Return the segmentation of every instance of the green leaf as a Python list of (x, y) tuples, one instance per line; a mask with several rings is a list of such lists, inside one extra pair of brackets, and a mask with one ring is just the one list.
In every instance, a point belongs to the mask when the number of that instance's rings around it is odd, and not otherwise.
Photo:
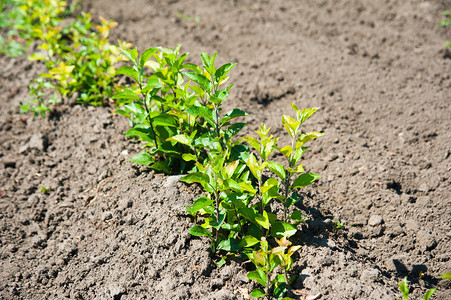
[(305, 122), (312, 114), (316, 112), (319, 108), (311, 108), (307, 109), (303, 109), (299, 114), (299, 118), (298, 118), (301, 124)]
[(256, 238), (250, 235), (247, 235), (241, 240), (239, 245), (243, 248), (248, 247), (252, 247), (254, 245), (259, 243), (259, 240)]
[(144, 65), (159, 49), (158, 47), (153, 47), (148, 49), (143, 52), (140, 58), (139, 64), (142, 69)]
[(433, 289), (429, 289), (425, 294), (423, 298), (423, 300), (429, 300), (432, 295), (437, 291), (436, 289), (432, 288)]
[(236, 252), (240, 250), (241, 250), (240, 243), (240, 239), (230, 238), (220, 242), (217, 247), (218, 250), (222, 250), (232, 252)]
[[(245, 207), (238, 209), (238, 213), (251, 222), (255, 224), (259, 224), (255, 221), (257, 215), (254, 209), (248, 207)], [(256, 235), (250, 234), (254, 236)]]
[(32, 54), (27, 58), (31, 61), (42, 60), (46, 60), (46, 57), (41, 53), (37, 52)]
[(179, 134), (179, 135), (174, 136), (167, 139), (167, 141), (175, 141), (177, 142), (188, 146), (191, 147), (192, 143), (192, 139), (189, 137), (183, 134)]
[(280, 178), (280, 179), (285, 180), (286, 176), (286, 173), (284, 167), (279, 163), (271, 161), (270, 160), (267, 164), (268, 169), (269, 169)]
[(186, 208), (188, 212), (189, 213), (194, 216), (198, 211), (210, 205), (214, 202), (213, 200), (206, 197), (198, 197), (194, 202), (192, 207), (188, 206)]
[(228, 189), (238, 192), (242, 191), (242, 189), (240, 185), (235, 181), (232, 179), (228, 179), (224, 180), (224, 186)]
[(305, 133), (300, 136), (297, 141), (297, 146), (295, 147), (299, 147), (303, 145), (309, 141), (324, 135), (323, 133), (315, 132), (307, 132), (309, 133)]
[(446, 273), (441, 275), (441, 278), (451, 280), (451, 272)]
[(210, 125), (215, 126), (215, 124), (213, 120), (213, 109), (207, 108), (208, 107), (193, 106), (186, 110), (185, 112), (196, 117), (200, 116), (204, 118)]
[(225, 140), (227, 141), (229, 140), (245, 127), (247, 125), (244, 123), (234, 123), (225, 131), (224, 136)]
[(152, 142), (153, 140), (151, 132), (150, 126), (146, 125), (138, 125), (128, 130), (124, 135), (127, 137), (137, 137), (144, 141), (148, 142)]
[(189, 174), (182, 178), (181, 177), (181, 181), (185, 182), (189, 184), (195, 183), (199, 183), (203, 185), (206, 184), (208, 184), (210, 181), (209, 176), (205, 174), (200, 172), (196, 172), (196, 173)]
[(188, 162), (189, 161), (197, 161), (197, 157), (193, 154), (187, 153), (183, 153), (182, 158), (183, 160)]
[(276, 149), (282, 153), (285, 157), (290, 158), (290, 156), (293, 150), (291, 146), (288, 145), (282, 148), (280, 148), (276, 147)]
[[(278, 299), (282, 299), (283, 296), (286, 295), (287, 291), (288, 291), (287, 287), (287, 283), (283, 282), (279, 282), (275, 285), (273, 293), (277, 300)], [(283, 278), (285, 277), (283, 276), (282, 276)]]
[(267, 296), (267, 294), (266, 294), (260, 289), (254, 289), (251, 294), (251, 297), (255, 298), (259, 298)]
[(189, 231), (190, 234), (194, 236), (211, 236), (211, 232), (207, 229), (199, 225), (194, 225)]
[(151, 156), (146, 153), (141, 153), (136, 155), (130, 159), (128, 160), (137, 163), (141, 165), (148, 165), (154, 162), (154, 160)]
[(403, 294), (403, 298), (408, 300), (409, 291), (407, 279), (407, 276), (405, 276), (403, 280), (398, 283), (401, 293)]
[(267, 179), (261, 188), (261, 190), (262, 194), (266, 194), (268, 191), (274, 187), (278, 187), (279, 186), (279, 182), (274, 178), (273, 179), (272, 177)]
[(141, 92), (144, 94), (146, 94), (151, 90), (155, 88), (161, 88), (160, 82), (157, 76), (151, 76), (148, 80), (146, 86), (143, 88)]
[(215, 73), (214, 78), (215, 76), (215, 81), (219, 83), (223, 77), (227, 75), (227, 74), (233, 67), (237, 65), (236, 63), (229, 63), (222, 65), (220, 68), (219, 67)]
[(238, 145), (233, 146), (230, 152), (230, 160), (236, 160), (247, 161), (249, 157), (250, 149), (247, 145), (242, 144), (238, 144)]
[(288, 208), (290, 207), (301, 199), (298, 194), (294, 193), (286, 200), (286, 207)]
[(263, 214), (257, 214), (256, 218), (255, 216), (255, 221), (264, 228), (269, 230), (270, 224), (267, 212), (265, 211), (263, 211)]
[(261, 284), (262, 286), (267, 287), (267, 275), (262, 271), (258, 269), (253, 271), (252, 271), (247, 274), (247, 277), (252, 280), (255, 280)]
[(152, 119), (152, 123), (157, 126), (164, 126), (175, 127), (177, 126), (177, 122), (174, 117), (174, 116), (167, 114), (159, 114), (159, 115), (153, 118)]
[(111, 98), (116, 99), (127, 99), (140, 100), (140, 98), (137, 94), (130, 90), (125, 90), (122, 92), (117, 93)]
[(198, 84), (201, 88), (209, 93), (211, 93), (211, 83), (208, 79), (208, 78), (203, 75), (191, 72), (185, 72), (184, 74), (191, 80)]
[(121, 47), (121, 52), (131, 61), (136, 65), (137, 64), (137, 60), (138, 56), (137, 48), (131, 49), (122, 49)]
[(283, 115), (282, 119), (282, 123), (292, 138), (293, 138), (296, 136), (298, 129), (299, 131), (300, 122), (295, 120), (291, 117), (286, 115)]
[(288, 223), (284, 222), (276, 222), (271, 228), (271, 235), (275, 237), (280, 238), (284, 236), (287, 237), (289, 237), (293, 235), (297, 232), (297, 229), (292, 225)]
[(310, 173), (304, 173), (306, 174), (302, 174), (297, 178), (295, 179), (293, 183), (292, 188), (293, 189), (304, 187), (309, 185), (315, 181), (317, 179), (321, 177), (321, 176), (316, 174)]
[(290, 219), (291, 219), (298, 222), (305, 220), (302, 218), (302, 214), (301, 211), (297, 210), (296, 210), (294, 211), (293, 211), (290, 217)]
[(219, 220), (216, 220), (216, 218), (212, 221), (210, 222), (210, 226), (218, 230), (222, 227), (222, 225), (224, 222), (226, 215), (225, 213), (220, 213), (219, 216)]
[(206, 53), (202, 51), (200, 55), (203, 63), (204, 68), (206, 68), (206, 69), (211, 67), (212, 65), (211, 61), (211, 57)]
[(165, 161), (159, 161), (151, 165), (150, 168), (159, 172), (163, 172), (167, 174), (171, 174), (171, 171), (168, 165), (168, 161), (167, 160)]
[(202, 137), (204, 138), (199, 138), (194, 141), (196, 147), (201, 146), (219, 152), (222, 150), (221, 145), (219, 142), (211, 137)]
[(309, 147), (300, 147), (295, 150), (295, 151), (291, 162), (289, 163), (293, 166), (297, 164), (305, 150), (309, 149), (307, 148)]
[(115, 74), (118, 75), (123, 74), (121, 75), (126, 75), (133, 78), (137, 82), (139, 82), (139, 73), (132, 67), (128, 66), (124, 66), (117, 70)]
[(256, 179), (260, 179), (261, 177), (261, 171), (262, 171), (254, 155), (251, 153), (247, 162), (247, 165)]
[(293, 174), (291, 175), (298, 173), (304, 173), (305, 171), (303, 167), (303, 164), (299, 164), (299, 165), (294, 168), (294, 169), (290, 167), (287, 167), (287, 171), (291, 173), (289, 174)]
[(182, 68), (183, 68), (193, 71), (197, 73), (202, 73), (202, 70), (198, 65), (190, 63), (187, 63), (182, 66)]
[(242, 139), (248, 143), (251, 146), (255, 149), (260, 153), (261, 151), (261, 146), (258, 140), (252, 137), (248, 136), (249, 137), (243, 137)]
[(230, 120), (239, 117), (245, 116), (249, 115), (244, 111), (239, 109), (234, 108), (236, 109), (230, 110), (232, 111), (227, 112), (221, 120), (221, 125), (223, 125)]
[(247, 182), (240, 182), (239, 184), (243, 191), (246, 191), (251, 193), (252, 194), (256, 194), (256, 190), (255, 189), (252, 185), (251, 183)]

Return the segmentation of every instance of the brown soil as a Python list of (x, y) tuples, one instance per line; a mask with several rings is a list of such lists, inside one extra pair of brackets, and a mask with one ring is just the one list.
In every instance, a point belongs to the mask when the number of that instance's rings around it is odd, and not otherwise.
[[(442, 11), (451, 7), (451, 1), (355, 1), (345, 0), (305, 1), (287, 0), (269, 1), (85, 0), (83, 10), (120, 22), (112, 37), (133, 42), (140, 50), (157, 45), (174, 47), (181, 43), (193, 62), (200, 63), (199, 52), (219, 52), (217, 63), (234, 62), (240, 63), (231, 73), (234, 86), (227, 108), (237, 107), (249, 112), (247, 135), (265, 122), (284, 144), (287, 138), (280, 124), (282, 114), (291, 114), (290, 102), (302, 107), (321, 107), (305, 128), (323, 131), (325, 136), (314, 142), (304, 162), (307, 169), (324, 177), (305, 191), (301, 207), (309, 220), (302, 226), (297, 242), (303, 245), (297, 256), (293, 273), (298, 274), (291, 296), (300, 300), (319, 293), (323, 299), (393, 299), (401, 296), (396, 283), (407, 275), (411, 284), (411, 295), (417, 298), (431, 287), (439, 289), (432, 299), (451, 299), (451, 284), (438, 276), (451, 270), (451, 194), (449, 173), (451, 169), (451, 54), (443, 49), (444, 40), (450, 39), (450, 29), (437, 27)], [(218, 270), (209, 258), (208, 241), (190, 236), (187, 231), (192, 224), (184, 209), (201, 191), (178, 182), (179, 177), (166, 176), (138, 168), (126, 160), (139, 151), (140, 145), (120, 135), (129, 127), (126, 119), (111, 114), (111, 109), (63, 105), (47, 120), (17, 114), (19, 103), (27, 100), (27, 85), (43, 67), (22, 58), (0, 57), (0, 277), (0, 299), (64, 299), (247, 299), (256, 284), (247, 280), (245, 267), (237, 261)], [(347, 230), (336, 233), (332, 228), (332, 221), (343, 221)], [(48, 192), (40, 191), (43, 186), (51, 188)]]

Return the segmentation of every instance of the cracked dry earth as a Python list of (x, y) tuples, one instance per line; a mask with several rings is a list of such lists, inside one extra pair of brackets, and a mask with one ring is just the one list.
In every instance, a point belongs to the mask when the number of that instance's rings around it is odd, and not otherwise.
[[(450, 29), (437, 27), (442, 11), (451, 8), (451, 1), (326, 1), (249, 1), (208, 1), (92, 0), (82, 2), (83, 10), (120, 22), (112, 37), (130, 41), (141, 50), (158, 45), (173, 47), (181, 43), (193, 62), (200, 63), (199, 52), (219, 52), (217, 63), (238, 62), (231, 74), (231, 82), (235, 83), (227, 108), (237, 107), (248, 112), (246, 134), (252, 134), (263, 122), (272, 128), (272, 132), (283, 144), (287, 139), (280, 122), (282, 115), (291, 113), (290, 102), (302, 107), (321, 107), (304, 129), (321, 131), (326, 134), (313, 144), (304, 161), (305, 169), (324, 176), (303, 192), (299, 208), (308, 219), (292, 241), (303, 246), (296, 255), (292, 274), (298, 275), (290, 296), (296, 299), (377, 299), (401, 298), (396, 282), (408, 275), (412, 298), (417, 299), (433, 286), (437, 290), (432, 299), (451, 299), (451, 284), (439, 276), (450, 271), (451, 227), (450, 183), (451, 157), (451, 53), (443, 48), (444, 41), (450, 38)], [(218, 270), (210, 260), (208, 241), (190, 236), (188, 230), (192, 224), (183, 208), (202, 192), (196, 187), (182, 184), (177, 176), (166, 176), (138, 167), (126, 160), (140, 151), (140, 145), (122, 136), (129, 126), (127, 120), (112, 114), (112, 109), (61, 105), (50, 118), (42, 119), (18, 114), (18, 104), (27, 100), (27, 84), (42, 70), (42, 66), (23, 58), (0, 57), (0, 263), (0, 299), (250, 299), (250, 291), (258, 286), (246, 277), (246, 265), (237, 260)], [(331, 223), (340, 220), (347, 228), (337, 234)], [(50, 187), (46, 193), (40, 187)]]

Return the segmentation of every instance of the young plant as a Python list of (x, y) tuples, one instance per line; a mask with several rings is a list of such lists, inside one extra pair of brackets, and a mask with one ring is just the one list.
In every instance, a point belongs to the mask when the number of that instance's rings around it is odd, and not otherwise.
[[(135, 136), (147, 143), (145, 147), (151, 150), (134, 157), (132, 161), (149, 166), (154, 169), (170, 173), (176, 172), (183, 173), (191, 170), (195, 171), (195, 162), (203, 163), (207, 158), (209, 152), (219, 153), (225, 151), (228, 146), (235, 150), (229, 151), (232, 155), (241, 154), (242, 146), (233, 143), (232, 138), (246, 125), (242, 123), (230, 123), (232, 119), (247, 115), (243, 111), (235, 109), (221, 116), (221, 104), (228, 97), (231, 86), (220, 91), (219, 86), (227, 80), (229, 72), (235, 64), (226, 64), (217, 69), (213, 66), (216, 55), (211, 57), (204, 53), (201, 54), (204, 69), (192, 63), (184, 63), (188, 54), (179, 55), (180, 45), (176, 49), (156, 48), (151, 48), (145, 51), (138, 60), (138, 50), (123, 50), (128, 59), (133, 63), (133, 67), (125, 66), (118, 70), (117, 74), (126, 75), (134, 79), (135, 83), (113, 97), (118, 100), (117, 105), (124, 108), (116, 112), (131, 118), (133, 128), (125, 135)], [(186, 84), (184, 76), (193, 81), (198, 85), (191, 85), (189, 80)], [(189, 69), (194, 72), (182, 72)]]
[[(409, 289), (407, 279), (407, 275), (404, 279), (399, 282), (399, 288), (403, 296), (404, 297), (397, 300), (403, 300), (401, 299), (408, 300), (409, 298)], [(425, 294), (420, 300), (428, 300), (436, 291), (436, 289), (429, 289)]]
[(46, 21), (52, 23), (52, 26), (57, 26), (61, 20), (61, 16), (69, 14), (74, 10), (75, 4), (68, 7), (65, 1), (61, 0), (1, 0), (0, 5), (3, 9), (0, 9), (0, 28), (7, 28), (6, 39), (0, 36), (0, 53), (4, 53), (12, 57), (19, 56), (25, 54), (27, 46), (33, 41), (37, 39), (36, 32), (43, 29), (42, 23), (35, 21), (37, 20), (41, 21), (42, 17), (51, 19)]
[[(246, 222), (244, 218), (240, 213), (241, 209), (248, 206), (250, 199), (249, 194), (255, 191), (250, 183), (247, 172), (243, 172), (245, 165), (237, 161), (227, 162), (229, 155), (228, 150), (220, 154), (216, 154), (210, 151), (208, 158), (203, 165), (197, 163), (198, 172), (189, 174), (181, 179), (183, 181), (187, 183), (197, 183), (201, 184), (207, 195), (195, 200), (193, 205), (186, 208), (188, 213), (196, 218), (199, 212), (205, 215), (203, 224), (193, 226), (189, 232), (195, 236), (207, 236), (211, 238), (211, 247), (214, 256), (220, 250), (231, 252), (236, 252), (245, 247), (251, 247), (259, 241), (254, 237), (245, 233)], [(219, 263), (223, 264), (224, 260)]]
[[(304, 173), (303, 164), (299, 163), (303, 154), (308, 148), (303, 145), (307, 142), (323, 135), (323, 134), (315, 131), (305, 133), (301, 133), (301, 126), (310, 116), (318, 110), (318, 108), (312, 108), (300, 110), (295, 104), (291, 104), (296, 113), (296, 120), (286, 114), (282, 118), (282, 123), (291, 138), (291, 145), (287, 145), (281, 148), (277, 148), (285, 157), (289, 166), (285, 168), (281, 165), (275, 162), (269, 165), (270, 170), (276, 174), (276, 176), (280, 178), (284, 187), (283, 202), (284, 206), (284, 221), (286, 221), (288, 217), (288, 208), (300, 200), (295, 192), (295, 190), (309, 185), (319, 178), (319, 175), (311, 173)], [(292, 180), (293, 176), (297, 177), (293, 180)], [(293, 216), (296, 218), (299, 216)]]
[[(15, 26), (19, 33), (31, 40), (37, 40), (40, 51), (29, 56), (30, 61), (38, 60), (44, 62), (48, 71), (39, 75), (31, 85), (30, 91), (31, 101), (21, 105), (21, 113), (30, 111), (37, 115), (42, 115), (51, 110), (53, 105), (65, 98), (69, 98), (74, 95), (78, 103), (97, 106), (104, 104), (113, 94), (116, 88), (114, 76), (115, 72), (114, 65), (123, 58), (118, 47), (109, 43), (108, 38), (109, 30), (118, 24), (101, 18), (99, 26), (94, 24), (90, 15), (83, 13), (76, 17), (76, 21), (67, 26), (62, 26), (62, 22), (65, 16), (73, 10), (72, 6), (68, 9), (66, 1), (56, 0), (24, 0), (17, 9), (21, 25)], [(48, 94), (55, 94), (48, 100)]]
[[(303, 221), (301, 212), (296, 210), (288, 217), (288, 209), (300, 199), (294, 190), (308, 185), (321, 176), (310, 173), (305, 173), (300, 160), (303, 152), (309, 148), (302, 146), (307, 142), (322, 135), (321, 133), (315, 132), (303, 133), (302, 135), (300, 131), (301, 125), (318, 109), (305, 109), (301, 111), (293, 103), (292, 106), (297, 115), (297, 120), (285, 115), (282, 119), (282, 123), (287, 130), (291, 138), (291, 145), (280, 148), (276, 146), (277, 140), (268, 135), (270, 129), (263, 125), (257, 132), (261, 140), (250, 137), (243, 138), (247, 143), (255, 149), (258, 155), (258, 160), (252, 153), (246, 163), (256, 179), (258, 187), (256, 197), (260, 204), (260, 213), (266, 222), (265, 230), (271, 228), (271, 235), (280, 238), (284, 236), (288, 237), (295, 234), (297, 230), (293, 225), (287, 222), (290, 219), (295, 222), (295, 227)], [(283, 219), (279, 222), (276, 216), (265, 209), (271, 199), (277, 199), (283, 204)], [(267, 160), (276, 148), (288, 159), (288, 166), (284, 167), (281, 163)], [(272, 178), (263, 181), (262, 176), (263, 172), (266, 168), (276, 175), (280, 181)], [(292, 177), (302, 172), (302, 174), (296, 177), (293, 182)]]
[[(265, 237), (262, 237), (260, 243), (260, 249), (255, 250), (247, 254), (249, 258), (256, 268), (256, 270), (249, 272), (247, 276), (249, 279), (256, 280), (259, 284), (263, 286), (263, 290), (258, 288), (253, 290), (251, 294), (252, 298), (258, 298), (265, 297), (271, 300), (273, 296), (277, 299), (292, 299), (285, 296), (288, 290), (288, 287), (291, 281), (288, 277), (287, 272), (291, 269), (293, 262), (291, 257), (301, 246), (294, 246), (287, 248), (292, 244), (284, 237), (280, 240), (276, 240), (279, 246), (271, 249)], [(272, 280), (275, 269), (279, 266), (284, 270), (284, 274), (276, 274)]]

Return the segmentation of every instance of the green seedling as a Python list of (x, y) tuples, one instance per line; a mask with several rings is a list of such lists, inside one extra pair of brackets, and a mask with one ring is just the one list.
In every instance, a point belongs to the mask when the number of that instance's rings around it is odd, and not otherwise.
[(345, 227), (343, 223), (340, 222), (342, 221), (336, 221), (338, 222), (334, 222), (333, 226), (335, 230), (337, 230), (344, 229)]
[(44, 186), (43, 186), (39, 188), (40, 191), (44, 193), (48, 192), (49, 190), (50, 192), (50, 187)]
[(188, 213), (195, 217), (199, 213), (204, 215), (204, 223), (200, 225), (195, 225), (190, 229), (190, 233), (195, 236), (207, 236), (211, 237), (212, 252), (215, 254), (220, 250), (227, 251), (238, 251), (245, 247), (249, 247), (259, 242), (257, 239), (251, 236), (245, 236), (244, 228), (245, 224), (244, 218), (240, 213), (241, 209), (248, 206), (249, 201), (248, 190), (253, 191), (253, 188), (247, 178), (246, 174), (242, 172), (245, 166), (238, 161), (226, 162), (229, 153), (225, 152), (220, 154), (209, 153), (209, 160), (203, 165), (197, 163), (198, 172), (192, 173), (182, 178), (182, 181), (189, 183), (200, 183), (208, 196), (196, 199), (192, 207), (188, 206), (187, 209)]
[[(404, 279), (399, 282), (399, 288), (403, 296), (403, 299), (399, 298), (398, 300), (402, 300), (402, 299), (406, 300), (410, 299), (409, 298), (409, 288), (408, 286), (407, 275)], [(436, 291), (436, 289), (429, 289), (425, 294), (420, 300), (428, 300)]]
[[(302, 123), (306, 121), (317, 109), (305, 109), (301, 111), (293, 103), (292, 106), (297, 114), (297, 121), (289, 116), (283, 116), (282, 123), (287, 130), (291, 138), (291, 145), (286, 146), (281, 148), (276, 146), (277, 140), (268, 134), (270, 129), (263, 125), (258, 132), (260, 140), (250, 137), (242, 138), (259, 154), (257, 159), (252, 153), (247, 160), (247, 164), (253, 175), (256, 178), (258, 187), (256, 197), (260, 204), (260, 213), (268, 220), (266, 230), (271, 224), (271, 235), (277, 237), (290, 236), (296, 233), (296, 228), (291, 224), (287, 222), (290, 219), (295, 222), (296, 226), (304, 220), (300, 211), (294, 210), (290, 216), (287, 210), (300, 199), (294, 191), (298, 189), (309, 185), (321, 176), (310, 173), (305, 173), (300, 160), (303, 152), (309, 148), (302, 146), (307, 142), (324, 134), (315, 132), (305, 133), (301, 134), (300, 130)], [(283, 204), (283, 217), (282, 221), (277, 221), (275, 215), (264, 210), (271, 199), (277, 199)], [(277, 162), (267, 160), (276, 148), (287, 158), (288, 164), (287, 168)], [(274, 178), (270, 178), (263, 182), (262, 175), (266, 168), (273, 172), (280, 181)], [(295, 176), (298, 177), (293, 180), (291, 179)]]
[[(439, 26), (449, 26), (451, 23), (451, 14), (449, 10), (445, 11), (444, 10), (443, 14), (445, 18), (445, 19), (440, 22), (439, 21)], [(447, 48), (451, 47), (451, 41), (446, 41), (444, 45)]]
[[(286, 158), (288, 165), (282, 173), (282, 166), (276, 162), (268, 166), (280, 179), (284, 187), (283, 202), (284, 200), (284, 220), (287, 220), (288, 214), (287, 212), (289, 207), (296, 203), (299, 199), (297, 195), (294, 191), (312, 184), (317, 179), (321, 177), (319, 175), (311, 173), (304, 173), (303, 164), (299, 163), (303, 154), (308, 148), (304, 146), (304, 144), (323, 135), (324, 134), (315, 131), (305, 133), (301, 133), (301, 126), (306, 120), (318, 110), (318, 108), (312, 108), (300, 110), (296, 105), (292, 104), (292, 106), (296, 113), (296, 120), (286, 114), (282, 118), (282, 123), (291, 138), (291, 145), (287, 145), (281, 148), (277, 148)], [(297, 177), (293, 180), (291, 179)]]
[[(125, 135), (138, 138), (146, 142), (146, 151), (133, 158), (132, 161), (149, 166), (154, 169), (170, 173), (183, 173), (191, 170), (195, 171), (195, 162), (202, 164), (210, 152), (220, 153), (230, 146), (232, 150), (228, 152), (235, 156), (243, 154), (243, 147), (233, 143), (232, 138), (246, 125), (242, 123), (230, 123), (232, 119), (247, 115), (244, 111), (235, 109), (221, 116), (221, 104), (227, 99), (231, 86), (221, 90), (219, 86), (227, 81), (229, 72), (236, 64), (228, 63), (217, 69), (214, 65), (216, 54), (211, 57), (204, 53), (200, 54), (203, 62), (202, 67), (189, 63), (185, 63), (188, 53), (180, 54), (180, 45), (175, 49), (169, 49), (160, 47), (147, 49), (138, 59), (138, 53), (136, 49), (123, 51), (126, 56), (133, 66), (124, 66), (118, 70), (117, 74), (126, 75), (134, 79), (135, 83), (125, 88), (114, 96), (120, 109), (115, 112), (131, 119), (133, 128)], [(197, 85), (191, 85), (192, 81)], [(183, 72), (187, 70), (192, 72)]]
[[(292, 244), (284, 237), (280, 240), (276, 240), (279, 246), (271, 249), (267, 242), (266, 238), (262, 237), (260, 243), (260, 248), (247, 254), (249, 258), (256, 268), (257, 269), (248, 273), (247, 277), (252, 280), (256, 280), (259, 284), (263, 286), (263, 290), (259, 288), (253, 290), (251, 294), (252, 298), (260, 298), (265, 297), (268, 299), (292, 299), (285, 296), (292, 281), (288, 277), (287, 272), (291, 269), (293, 262), (291, 257), (301, 246), (296, 246), (288, 247)], [(284, 270), (284, 274), (278, 274), (274, 276), (275, 269), (279, 266)]]
[(182, 19), (188, 22), (193, 22), (198, 23), (200, 22), (200, 18), (199, 16), (191, 17), (187, 15), (185, 15), (181, 12), (179, 12), (181, 11), (177, 12), (176, 16), (178, 19)]
[(106, 100), (112, 96), (116, 88), (114, 76), (115, 72), (114, 65), (123, 58), (118, 47), (109, 43), (108, 38), (109, 32), (117, 23), (100, 18), (100, 25), (93, 24), (90, 14), (83, 13), (76, 17), (77, 20), (66, 26), (61, 25), (65, 17), (73, 11), (74, 5), (68, 7), (66, 2), (61, 0), (25, 0), (17, 1), (17, 5), (11, 11), (10, 18), (14, 17), (14, 23), (8, 25), (12, 28), (11, 34), (29, 43), (37, 40), (39, 51), (30, 55), (28, 59), (42, 61), (47, 66), (47, 72), (40, 74), (30, 86), (30, 92), (31, 100), (21, 106), (21, 112), (32, 112), (36, 115), (44, 115), (52, 109), (55, 104), (63, 99), (75, 97), (78, 103), (90, 105), (100, 105), (107, 104)]

